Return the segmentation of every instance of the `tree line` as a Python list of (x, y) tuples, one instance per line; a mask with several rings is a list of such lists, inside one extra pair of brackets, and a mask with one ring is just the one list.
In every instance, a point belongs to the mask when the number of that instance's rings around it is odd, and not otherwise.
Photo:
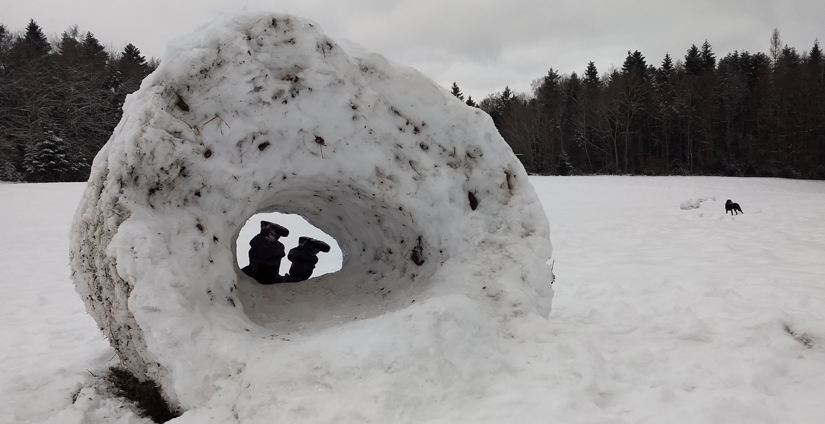
[(59, 38), (49, 41), (36, 21), (31, 20), (23, 32), (13, 33), (0, 23), (0, 181), (52, 182), (57, 181), (84, 181), (88, 178), (91, 162), (98, 151), (107, 141), (121, 117), (125, 96), (138, 88), (142, 79), (154, 70), (158, 63), (154, 60), (147, 61), (138, 48), (129, 43), (122, 51), (107, 50), (91, 32), (81, 33), (76, 26), (64, 31)]
[[(497, 128), (529, 172), (540, 174), (615, 174), (760, 176), (825, 179), (825, 63), (818, 41), (805, 53), (781, 43), (779, 32), (774, 30), (769, 53), (732, 52), (718, 60), (707, 40), (699, 47), (692, 45), (681, 60), (676, 61), (667, 53), (658, 67), (651, 65), (639, 51), (629, 52), (622, 66), (600, 75), (594, 63), (589, 62), (583, 74), (561, 75), (551, 68), (546, 75), (534, 81), (531, 94), (516, 94), (508, 87), (483, 99), (477, 106), (490, 115)], [(453, 84), (453, 94), (464, 99), (458, 84)]]
[[(515, 93), (508, 86), (477, 103), (469, 96), (465, 103), (484, 109), (529, 172), (540, 174), (609, 174), (770, 176), (825, 179), (825, 60), (817, 40), (809, 51), (801, 52), (782, 43), (777, 29), (771, 37), (769, 53), (732, 52), (718, 60), (709, 43), (691, 46), (679, 61), (666, 54), (658, 67), (649, 64), (640, 51), (629, 52), (621, 68), (601, 74), (591, 61), (582, 74), (561, 75), (553, 69), (533, 82), (531, 94)], [(132, 43), (119, 52), (106, 49), (90, 32), (82, 33), (74, 26), (50, 41), (33, 19), (23, 32), (12, 33), (0, 23), (0, 181), (82, 181), (87, 178), (92, 160), (121, 118), (123, 101), (158, 64), (156, 60), (147, 60)], [(460, 88), (454, 82), (451, 92), (464, 101)]]

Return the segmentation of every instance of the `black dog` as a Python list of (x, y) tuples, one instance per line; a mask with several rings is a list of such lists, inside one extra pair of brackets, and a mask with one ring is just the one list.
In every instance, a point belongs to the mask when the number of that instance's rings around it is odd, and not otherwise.
[(728, 199), (725, 205), (726, 213), (731, 212), (732, 216), (734, 213), (738, 215), (738, 213), (743, 213), (742, 209), (741, 208), (738, 203), (735, 203)]

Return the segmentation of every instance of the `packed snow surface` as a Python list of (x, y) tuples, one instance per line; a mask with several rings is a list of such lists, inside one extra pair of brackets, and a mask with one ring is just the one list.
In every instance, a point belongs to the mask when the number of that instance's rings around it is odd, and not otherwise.
[[(421, 336), (406, 342), (382, 331), (388, 324), (377, 319), (359, 321), (357, 331), (330, 330), (311, 337), (287, 337), (285, 351), (264, 364), (289, 384), (271, 385), (213, 404), (211, 415), (228, 418), (236, 413), (245, 424), (269, 406), (254, 403), (274, 398), (287, 422), (343, 422), (544, 423), (555, 420), (568, 423), (821, 423), (825, 378), (825, 182), (701, 177), (530, 177), (553, 228), (556, 283), (554, 305), (548, 321), (520, 329), (521, 342), (512, 345), (496, 342), (480, 350), (467, 349), (468, 334), (457, 332), (435, 337), (449, 337), (452, 343), (439, 343)], [(74, 291), (66, 256), (69, 226), (85, 186), (81, 184), (0, 184), (0, 341), (0, 423), (149, 423), (132, 414), (130, 407), (99, 388), (99, 378), (117, 359)], [(508, 366), (489, 369), (449, 385), (410, 373), (395, 381), (399, 357), (374, 355), (366, 362), (352, 363), (357, 351), (383, 352), (385, 344), (420, 344), (420, 357), (403, 359), (424, 369), (448, 356), (459, 368), (497, 350)], [(700, 210), (679, 210), (684, 199), (712, 196), (735, 199), (747, 212), (736, 216), (726, 215), (722, 201), (706, 201)], [(435, 322), (414, 317), (406, 324), (430, 332)], [(467, 317), (469, 328), (487, 325), (481, 317)], [(297, 234), (310, 231), (297, 223), (289, 226)], [(243, 378), (252, 384), (257, 375), (247, 372)], [(239, 260), (248, 248), (238, 243)], [(323, 354), (307, 344), (324, 346)], [(340, 260), (329, 255), (321, 260), (333, 262)]]
[[(170, 401), (184, 411), (180, 423), (362, 421), (408, 413), (411, 419), (429, 420), (459, 413), (449, 404), (473, 405), (495, 396), (511, 397), (498, 377), (518, 378), (520, 361), (508, 352), (533, 337), (524, 330), (545, 325), (553, 297), (549, 224), (526, 172), (485, 113), (464, 103), (416, 71), (355, 48), (346, 50), (323, 34), (316, 24), (289, 15), (256, 13), (226, 16), (171, 44), (159, 68), (125, 101), (123, 118), (96, 159), (70, 234), (72, 276), (82, 300), (125, 366), (137, 376), (157, 381)], [(341, 270), (299, 284), (259, 285), (240, 271), (237, 250), (238, 233), (250, 217), (263, 211), (298, 214), (336, 240), (343, 254)], [(356, 398), (373, 403), (368, 409), (352, 401)], [(429, 385), (433, 390), (412, 394)]]

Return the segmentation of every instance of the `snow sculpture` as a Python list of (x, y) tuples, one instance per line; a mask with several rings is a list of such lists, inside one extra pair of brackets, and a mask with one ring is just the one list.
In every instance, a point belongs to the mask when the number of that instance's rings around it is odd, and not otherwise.
[[(395, 366), (433, 382), (458, 378), (443, 367), (404, 363), (404, 359), (431, 354), (439, 344), (457, 344), (459, 350), (444, 350), (447, 357), (472, 348), (496, 358), (495, 339), (518, 317), (548, 315), (552, 298), (549, 226), (527, 175), (486, 114), (463, 103), (414, 70), (389, 63), (382, 57), (335, 43), (309, 21), (281, 14), (243, 14), (223, 18), (171, 44), (160, 66), (125, 103), (123, 118), (97, 157), (71, 231), (71, 268), (78, 293), (127, 368), (137, 375), (157, 381), (171, 401), (192, 413), (211, 404), (210, 417), (222, 423), (217, 404), (255, 386), (270, 398), (240, 397), (259, 406), (254, 413), (285, 418), (273, 394), (278, 386), (297, 394), (306, 380), (288, 380), (293, 372), (322, 363), (345, 384), (353, 370), (333, 370), (339, 362), (306, 359), (329, 354), (355, 367), (382, 355), (395, 358)], [(234, 254), (238, 231), (253, 214), (268, 211), (299, 214), (336, 239), (345, 253), (341, 271), (301, 283), (260, 286), (240, 272)], [(316, 340), (339, 336), (338, 350)], [(373, 324), (365, 334), (364, 319)], [(475, 364), (490, 371), (490, 364)]]

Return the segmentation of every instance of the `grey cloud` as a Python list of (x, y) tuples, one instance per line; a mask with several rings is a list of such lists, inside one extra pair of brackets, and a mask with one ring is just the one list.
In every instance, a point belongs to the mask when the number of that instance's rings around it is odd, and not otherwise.
[(73, 23), (79, 24), (82, 30), (91, 30), (102, 40), (120, 48), (128, 41), (134, 43), (147, 55), (160, 57), (167, 40), (187, 33), (220, 13), (245, 9), (293, 13), (317, 21), (331, 36), (349, 39), (394, 61), (415, 67), (445, 86), (457, 81), (464, 91), (478, 99), (507, 85), (519, 91), (529, 91), (531, 80), (545, 75), (550, 66), (563, 73), (582, 72), (588, 61), (593, 60), (602, 72), (622, 63), (628, 50), (640, 50), (652, 64), (658, 65), (667, 51), (676, 59), (681, 58), (691, 44), (700, 44), (707, 38), (719, 57), (734, 50), (766, 51), (772, 28), (779, 28), (784, 42), (802, 51), (810, 49), (816, 37), (825, 39), (821, 16), (825, 16), (825, 2), (814, 0), (767, 1), (715, 0), (674, 1), (638, 0), (621, 1), (599, 0), (562, 1), (518, 0), (352, 0), (330, 1), (308, 0), (203, 0), (146, 0), (126, 5), (105, 0), (82, 0), (69, 3), (61, 0), (45, 0), (41, 3), (20, 2), (4, 11), (3, 23), (14, 29), (21, 29), (33, 17), (50, 33), (58, 33)]

